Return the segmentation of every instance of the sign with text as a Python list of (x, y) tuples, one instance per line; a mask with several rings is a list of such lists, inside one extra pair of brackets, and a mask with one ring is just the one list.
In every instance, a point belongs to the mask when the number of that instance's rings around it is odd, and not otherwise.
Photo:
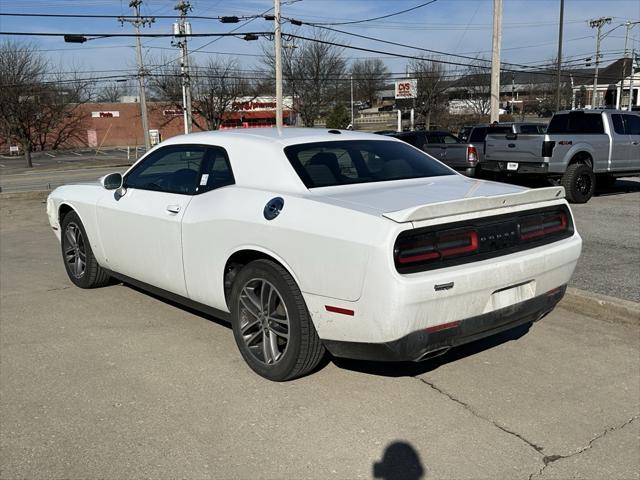
[(395, 99), (409, 99), (417, 97), (417, 79), (405, 79), (403, 80), (397, 80), (395, 83)]
[(91, 112), (92, 119), (93, 118), (112, 118), (121, 116), (119, 111), (93, 111), (95, 112)]

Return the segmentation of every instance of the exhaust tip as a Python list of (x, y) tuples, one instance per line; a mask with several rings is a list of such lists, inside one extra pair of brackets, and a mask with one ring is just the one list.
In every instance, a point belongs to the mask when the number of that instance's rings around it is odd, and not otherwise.
[(446, 346), (438, 348), (423, 353), (413, 361), (420, 362), (428, 360), (442, 355), (448, 352), (451, 348), (451, 346)]

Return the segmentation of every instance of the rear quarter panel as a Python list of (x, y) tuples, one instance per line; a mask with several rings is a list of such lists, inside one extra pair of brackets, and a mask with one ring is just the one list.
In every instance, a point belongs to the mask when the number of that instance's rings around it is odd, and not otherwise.
[[(183, 255), (187, 290), (191, 299), (227, 311), (223, 282), (225, 264), (234, 252), (247, 249), (263, 252), (276, 259), (290, 272), (303, 292), (351, 301), (357, 300), (360, 296), (372, 246), (387, 242), (394, 222), (381, 217), (331, 205), (323, 204), (302, 196), (231, 186), (196, 196), (188, 207), (183, 220)], [(279, 216), (270, 221), (265, 219), (262, 211), (268, 200), (278, 196), (284, 198), (284, 206)]]
[(552, 156), (549, 161), (549, 172), (564, 173), (571, 162), (578, 154), (588, 154), (594, 162), (594, 171), (605, 171), (608, 165), (609, 151), (609, 138), (606, 134), (586, 135), (564, 134), (549, 135), (549, 139), (556, 142)]

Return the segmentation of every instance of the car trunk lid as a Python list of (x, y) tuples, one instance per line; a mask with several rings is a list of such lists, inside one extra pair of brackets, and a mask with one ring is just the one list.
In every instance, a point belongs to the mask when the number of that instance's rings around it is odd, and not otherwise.
[(552, 200), (564, 197), (564, 189), (560, 187), (551, 187), (532, 190), (518, 186), (472, 179), (457, 175), (387, 182), (373, 186), (371, 184), (315, 189), (314, 194), (319, 194), (318, 200), (373, 214), (380, 215), (399, 223), (410, 222), (498, 208)]

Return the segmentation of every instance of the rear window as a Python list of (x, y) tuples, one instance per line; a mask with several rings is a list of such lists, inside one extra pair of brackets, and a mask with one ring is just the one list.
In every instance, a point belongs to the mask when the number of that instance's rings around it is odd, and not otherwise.
[(604, 133), (604, 127), (601, 113), (569, 112), (571, 113), (560, 114), (554, 115), (546, 132), (552, 134), (575, 133), (576, 134), (600, 134)]
[(537, 125), (521, 125), (520, 128), (520, 133), (525, 134), (538, 134), (543, 133), (543, 129), (541, 126)]
[(482, 127), (474, 128), (471, 133), (470, 142), (481, 142), (485, 141), (487, 135), (500, 134), (504, 134), (512, 132), (513, 130), (511, 126), (493, 126), (491, 127)]
[(391, 141), (362, 140), (364, 141), (345, 141), (319, 142), (288, 146), (284, 151), (291, 164), (307, 188), (331, 186), (439, 176), (456, 174), (431, 157), (403, 143)]

